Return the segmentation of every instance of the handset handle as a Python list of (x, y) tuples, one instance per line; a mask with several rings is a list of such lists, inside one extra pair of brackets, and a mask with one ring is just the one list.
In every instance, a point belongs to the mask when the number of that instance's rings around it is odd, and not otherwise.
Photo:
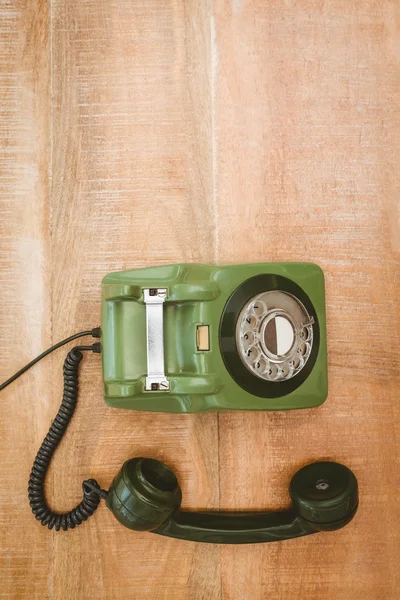
[(170, 518), (153, 532), (161, 535), (193, 541), (201, 542), (231, 544), (239, 544), (269, 542), (294, 538), (317, 532), (309, 526), (305, 520), (297, 516), (294, 510), (270, 512), (186, 512), (178, 509)]

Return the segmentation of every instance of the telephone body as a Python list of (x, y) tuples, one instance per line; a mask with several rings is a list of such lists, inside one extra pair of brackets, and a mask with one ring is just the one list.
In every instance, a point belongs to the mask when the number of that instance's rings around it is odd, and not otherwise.
[(273, 410), (306, 408), (320, 405), (328, 397), (324, 274), (318, 265), (310, 263), (255, 263), (223, 266), (192, 264), (169, 265), (112, 273), (104, 277), (102, 289), (102, 358), (105, 401), (111, 406), (137, 410), (194, 413), (209, 410), (233, 409), (248, 410)]

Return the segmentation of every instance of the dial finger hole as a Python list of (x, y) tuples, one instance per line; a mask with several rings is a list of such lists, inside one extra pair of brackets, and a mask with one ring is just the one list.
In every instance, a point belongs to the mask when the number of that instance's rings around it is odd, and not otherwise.
[(252, 305), (250, 309), (251, 312), (258, 318), (267, 312), (267, 307), (265, 303), (260, 300), (256, 300)]
[(267, 367), (266, 374), (267, 374), (269, 379), (274, 380), (277, 378), (278, 374), (278, 369), (276, 366), (276, 365), (271, 364)]
[(248, 314), (244, 317), (243, 322), (243, 328), (247, 330), (248, 329), (252, 329), (255, 327), (257, 319), (256, 319), (255, 315), (251, 314)]
[(299, 368), (301, 362), (300, 357), (301, 356), (295, 356), (291, 362), (291, 365), (295, 370)]
[(260, 353), (257, 347), (253, 345), (251, 346), (249, 346), (245, 353), (248, 358), (253, 362), (255, 362), (259, 359)]
[(300, 336), (301, 340), (305, 341), (310, 341), (312, 337), (312, 330), (309, 328), (303, 328), (300, 332)]
[(303, 367), (305, 363), (305, 361), (303, 357), (304, 356), (299, 355), (299, 363), (297, 367), (296, 368), (297, 371), (301, 370)]
[(300, 356), (305, 356), (307, 352), (307, 346), (304, 342), (300, 344), (297, 350), (298, 354), (302, 355)]
[(287, 363), (281, 367), (281, 372), (280, 374), (283, 379), (284, 379), (288, 378), (291, 373), (292, 370), (289, 364)]
[(253, 346), (255, 339), (254, 333), (250, 330), (249, 331), (245, 331), (245, 332), (242, 337), (242, 341), (244, 350), (246, 351), (250, 348), (249, 347)]
[(260, 356), (256, 362), (254, 363), (254, 367), (257, 372), (261, 374), (263, 374), (266, 370), (268, 366), (267, 362), (264, 357)]

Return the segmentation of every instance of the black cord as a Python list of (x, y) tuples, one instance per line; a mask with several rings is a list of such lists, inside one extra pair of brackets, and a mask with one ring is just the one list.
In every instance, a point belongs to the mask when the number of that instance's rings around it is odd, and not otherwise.
[(91, 330), (84, 331), (73, 335), (59, 342), (42, 353), (21, 369), (11, 377), (0, 385), (0, 391), (5, 388), (38, 362), (51, 353), (55, 350), (72, 341), (80, 337), (87, 336), (91, 335), (92, 337), (99, 338), (101, 337), (101, 331), (100, 326)]
[(35, 517), (50, 529), (54, 527), (56, 531), (74, 528), (91, 516), (96, 510), (100, 502), (100, 497), (107, 497), (107, 492), (101, 489), (97, 481), (93, 479), (85, 480), (82, 485), (84, 494), (81, 502), (73, 509), (66, 513), (56, 513), (50, 509), (45, 499), (44, 490), (45, 477), (52, 457), (68, 426), (76, 407), (78, 392), (78, 372), (79, 364), (83, 357), (82, 351), (91, 350), (96, 353), (101, 351), (101, 343), (96, 343), (91, 346), (82, 346), (74, 347), (68, 354), (65, 360), (63, 369), (64, 377), (64, 390), (62, 402), (58, 412), (35, 458), (29, 480), (28, 491), (29, 502)]

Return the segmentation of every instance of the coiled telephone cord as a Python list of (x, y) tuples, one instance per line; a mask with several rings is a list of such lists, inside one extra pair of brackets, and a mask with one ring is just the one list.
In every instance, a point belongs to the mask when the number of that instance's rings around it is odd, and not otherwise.
[[(93, 479), (86, 480), (82, 483), (83, 493), (83, 499), (77, 506), (67, 513), (55, 513), (48, 505), (45, 498), (44, 486), (47, 471), (52, 457), (66, 430), (75, 410), (78, 396), (78, 385), (79, 365), (83, 357), (82, 351), (101, 352), (101, 344), (97, 342), (89, 346), (75, 346), (67, 355), (63, 366), (64, 382), (63, 398), (57, 414), (35, 458), (29, 479), (28, 490), (29, 501), (33, 514), (42, 524), (50, 529), (54, 528), (56, 531), (72, 529), (79, 525), (90, 517), (96, 510), (100, 502), (101, 497), (107, 497), (107, 492), (101, 489), (97, 481)], [(51, 352), (74, 339), (87, 335), (98, 338), (102, 335), (99, 327), (94, 329), (76, 334), (51, 347), (19, 371), (0, 386), (1, 391), (31, 367)]]

